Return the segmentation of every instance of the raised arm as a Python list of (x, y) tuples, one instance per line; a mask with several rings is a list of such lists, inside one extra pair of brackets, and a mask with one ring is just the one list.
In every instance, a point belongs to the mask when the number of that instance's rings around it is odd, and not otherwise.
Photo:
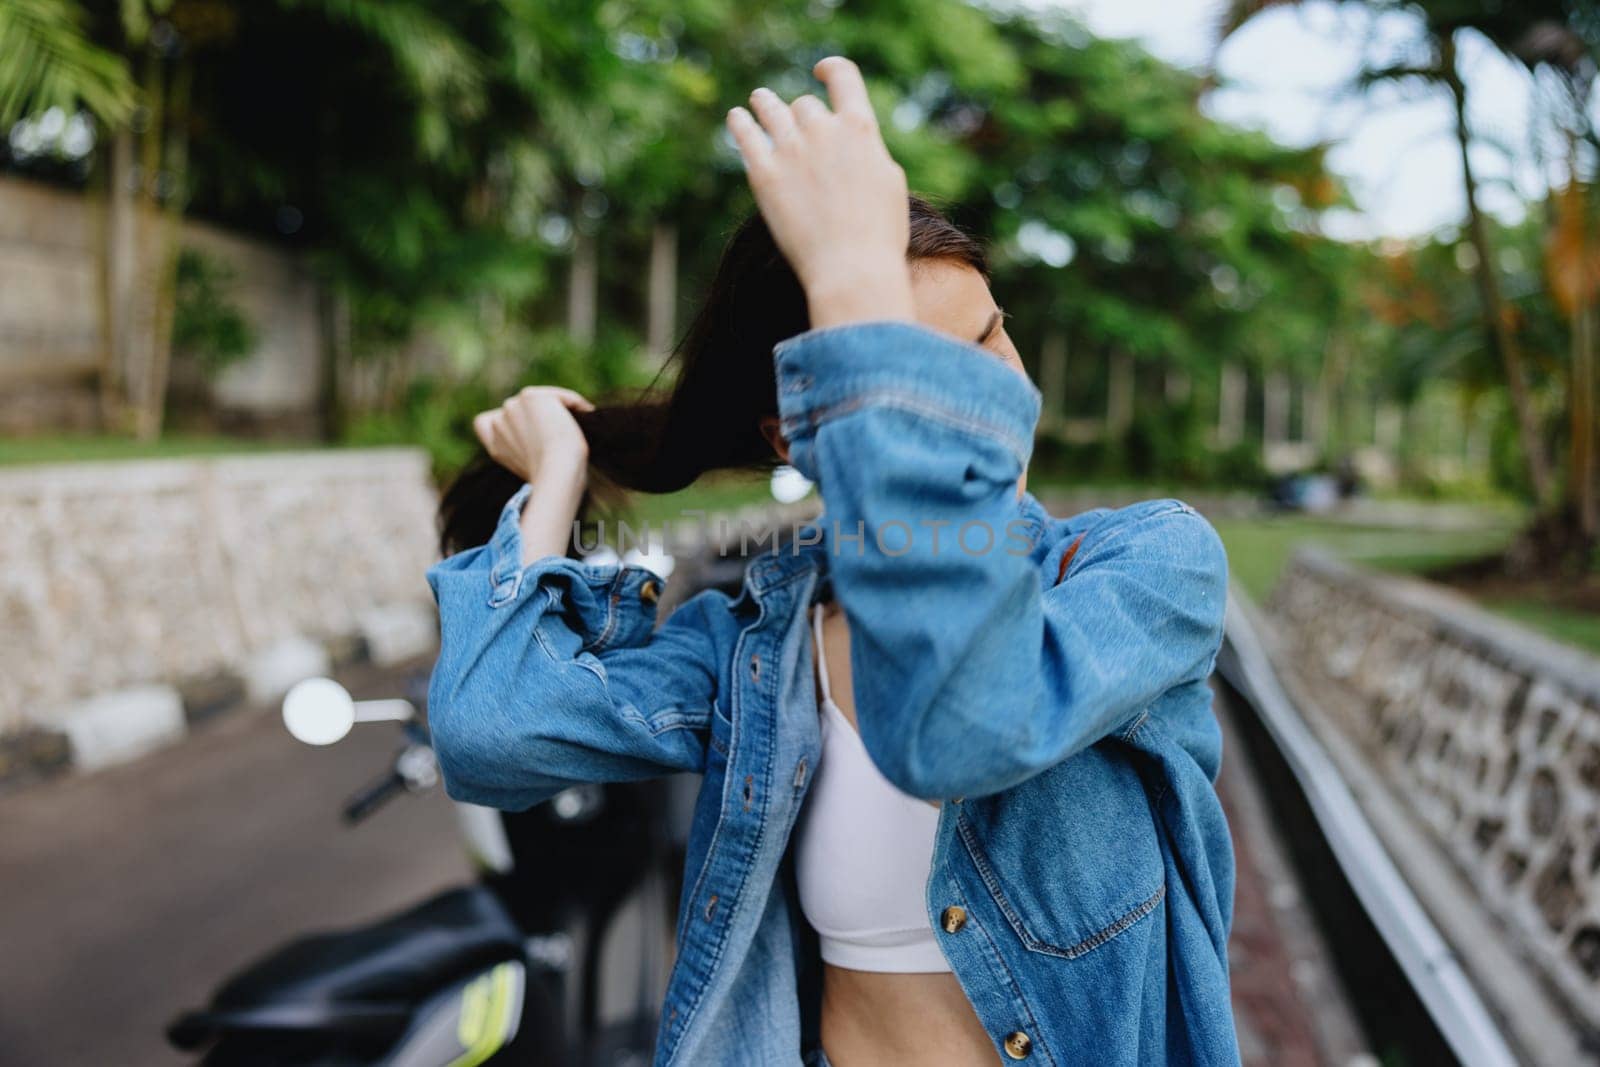
[(1213, 530), (1190, 509), (1173, 501), (1124, 512), (1089, 532), (1063, 583), (1047, 589), (1015, 526), (1017, 483), (1029, 456), (1040, 397), (1023, 376), (977, 347), (914, 324), (906, 251), (905, 177), (883, 145), (859, 70), (847, 60), (831, 56), (815, 67), (833, 106), (806, 95), (787, 105), (764, 88), (727, 118), (759, 208), (806, 291), (813, 330), (777, 348), (781, 427), (794, 465), (819, 483), (826, 507), (835, 591), (850, 618), (856, 708), (863, 741), (882, 771), (902, 789), (925, 798), (987, 793), (1018, 783), (1117, 730), (1127, 730), (1165, 690), (1205, 677), (1217, 648), (1224, 604), (1225, 560)]
[(862, 740), (885, 776), (910, 794), (932, 798), (987, 794), (1015, 785), (1111, 734), (1128, 730), (1165, 690), (1206, 677), (1220, 641), (1226, 581), (1225, 555), (1210, 525), (1185, 504), (1162, 500), (1111, 514), (1088, 529), (1063, 581), (1055, 583), (1054, 559), (1042, 569), (1027, 551), (1041, 533), (1017, 507), (1017, 484), (1029, 452), (1039, 396), (1030, 383), (984, 350), (917, 325), (870, 322), (808, 333), (778, 346), (781, 421), (794, 465), (818, 482), (824, 498), (834, 589), (850, 621), (853, 689)]
[(709, 616), (720, 608), (717, 593), (706, 593), (682, 605), (658, 631), (651, 633), (658, 578), (639, 567), (591, 566), (551, 555), (521, 568), (518, 523), (527, 488), (507, 505), (492, 543), (445, 559), (427, 572), (441, 616), (441, 650), (429, 687), (429, 722), (446, 787), (455, 798), (508, 810), (524, 809), (575, 783), (636, 779), (703, 768), (718, 660)]
[(642, 568), (589, 566), (563, 557), (583, 485), (588, 450), (570, 412), (588, 403), (565, 390), (529, 389), (475, 420), (475, 427), (494, 458), (531, 481), (506, 504), (490, 544), (454, 555), (429, 569), (427, 577), (441, 610), (441, 650), (430, 683), (429, 720), (446, 787), (455, 798), (511, 810), (526, 808), (573, 783), (639, 778), (703, 768), (719, 655), (710, 616), (720, 608), (715, 594), (705, 594), (680, 607), (660, 630), (652, 633), (660, 580)]

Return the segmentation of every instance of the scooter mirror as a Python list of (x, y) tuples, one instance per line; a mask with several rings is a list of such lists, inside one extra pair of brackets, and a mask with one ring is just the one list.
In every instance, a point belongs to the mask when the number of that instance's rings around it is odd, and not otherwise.
[(780, 503), (786, 504), (795, 503), (807, 496), (811, 490), (813, 483), (792, 466), (784, 465), (776, 468), (772, 473), (770, 483), (770, 491), (773, 498)]
[(330, 745), (344, 738), (351, 730), (356, 720), (355, 703), (347, 690), (331, 678), (317, 677), (303, 680), (292, 687), (283, 700), (282, 713), (285, 726), (292, 736), (303, 743), (320, 746)]
[(647, 545), (631, 548), (622, 558), (622, 562), (628, 565), (645, 568), (664, 579), (670, 577), (675, 567), (675, 558), (659, 539), (652, 539)]

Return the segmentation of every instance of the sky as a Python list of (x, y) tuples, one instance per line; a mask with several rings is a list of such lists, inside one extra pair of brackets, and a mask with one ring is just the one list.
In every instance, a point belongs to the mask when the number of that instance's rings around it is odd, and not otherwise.
[[(1449, 98), (1440, 90), (1390, 90), (1360, 95), (1341, 91), (1361, 65), (1363, 54), (1392, 56), (1416, 39), (1416, 24), (1408, 16), (1392, 14), (1377, 18), (1353, 6), (1316, 1), (1272, 9), (1248, 23), (1214, 53), (1223, 87), (1210, 93), (1203, 107), (1216, 118), (1265, 130), (1282, 142), (1300, 145), (1321, 141), (1331, 142), (1330, 167), (1346, 178), (1359, 209), (1325, 219), (1328, 232), (1345, 238), (1412, 237), (1459, 223), (1465, 214), (1460, 165)], [(1483, 183), (1483, 204), (1506, 219), (1520, 217), (1522, 198), (1541, 194), (1544, 187), (1528, 136), (1534, 87), (1528, 75), (1480, 38), (1468, 37), (1461, 42), (1461, 68), (1468, 87), (1469, 124), (1485, 142), (1474, 150), (1473, 164)], [(1098, 36), (1136, 38), (1163, 60), (1200, 70), (1211, 65), (1221, 4), (1216, 0), (1054, 0), (1054, 5), (1076, 12)]]

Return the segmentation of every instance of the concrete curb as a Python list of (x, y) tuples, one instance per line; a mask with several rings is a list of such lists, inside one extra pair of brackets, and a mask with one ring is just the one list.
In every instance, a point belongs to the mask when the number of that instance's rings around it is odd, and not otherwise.
[(75, 702), (50, 718), (50, 725), (35, 725), (0, 736), (0, 793), (9, 793), (72, 773), (93, 773), (184, 742), (192, 729), (218, 717), (274, 703), (297, 681), (366, 662), (389, 667), (426, 654), (437, 647), (437, 614), (419, 604), (377, 606), (361, 614), (359, 631), (318, 640), (293, 634), (255, 653), (240, 671), (224, 671), (168, 682), (153, 682), (110, 690)]

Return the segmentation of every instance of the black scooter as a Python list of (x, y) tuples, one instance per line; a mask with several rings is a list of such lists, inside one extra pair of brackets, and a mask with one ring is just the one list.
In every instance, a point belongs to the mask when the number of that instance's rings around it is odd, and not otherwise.
[[(683, 778), (629, 784), (577, 786), (524, 813), (507, 813), (457, 804), (463, 836), (482, 874), (478, 883), (444, 892), (400, 914), (360, 928), (301, 937), (244, 968), (219, 987), (207, 1008), (182, 1015), (166, 1031), (171, 1044), (211, 1065), (462, 1067), (494, 1063), (570, 1065), (648, 1063), (669, 963), (684, 833), (697, 781)], [(336, 681), (318, 678), (301, 683), (284, 699), (285, 724), (296, 737), (311, 744), (333, 744), (360, 721), (399, 721), (406, 738), (390, 772), (351, 798), (343, 815), (356, 824), (400, 793), (430, 790), (439, 780), (433, 752), (412, 700), (354, 701)], [(416, 703), (425, 695), (426, 678), (412, 683)]]

